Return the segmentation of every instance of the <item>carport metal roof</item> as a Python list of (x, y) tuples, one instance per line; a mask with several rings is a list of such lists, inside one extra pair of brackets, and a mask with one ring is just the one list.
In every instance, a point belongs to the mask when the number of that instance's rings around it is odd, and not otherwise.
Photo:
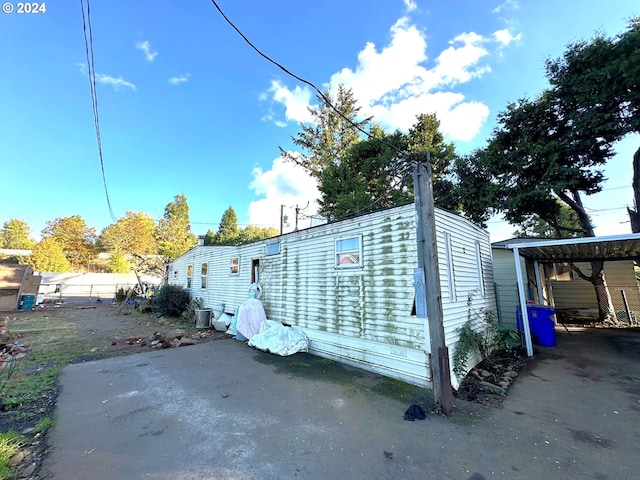
[(517, 249), (521, 255), (545, 263), (564, 262), (568, 261), (617, 260), (640, 258), (640, 234), (628, 234), (622, 235), (552, 240), (530, 240), (508, 243), (506, 248)]
[(528, 356), (532, 356), (533, 352), (525, 292), (522, 276), (522, 271), (519, 259), (519, 254), (542, 263), (585, 261), (598, 260), (608, 261), (640, 258), (640, 234), (621, 235), (553, 240), (541, 240), (519, 241), (515, 240), (511, 243), (507, 243), (506, 247), (513, 250), (520, 300), (520, 308), (523, 318), (523, 327)]

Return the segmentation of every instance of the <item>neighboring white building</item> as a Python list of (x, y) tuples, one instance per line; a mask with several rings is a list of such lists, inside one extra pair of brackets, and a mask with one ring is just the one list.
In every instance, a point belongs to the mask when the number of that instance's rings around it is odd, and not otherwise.
[[(261, 296), (268, 318), (301, 328), (309, 338), (311, 353), (422, 386), (430, 386), (428, 322), (414, 314), (414, 271), (417, 267), (416, 214), (414, 205), (410, 204), (315, 227), (240, 246), (197, 246), (166, 266), (167, 283), (186, 287), (194, 297), (202, 298), (206, 307), (215, 308), (224, 302), (226, 312), (232, 313), (247, 297), (250, 284), (259, 280), (263, 292)], [(436, 224), (446, 343), (452, 356), (457, 337), (456, 329), (468, 319), (468, 300), (470, 296), (472, 309), (496, 310), (489, 234), (471, 222), (451, 213), (436, 209)], [(452, 383), (457, 387), (457, 379), (452, 375)]]
[[(78, 301), (94, 300), (99, 298), (103, 300), (113, 300), (119, 288), (126, 289), (138, 285), (138, 280), (134, 272), (117, 274), (113, 273), (68, 273), (40, 272), (42, 279), (39, 290), (39, 301), (48, 300), (69, 300), (74, 299)], [(162, 278), (146, 275), (140, 275), (140, 281), (146, 283), (150, 286), (160, 286)]]

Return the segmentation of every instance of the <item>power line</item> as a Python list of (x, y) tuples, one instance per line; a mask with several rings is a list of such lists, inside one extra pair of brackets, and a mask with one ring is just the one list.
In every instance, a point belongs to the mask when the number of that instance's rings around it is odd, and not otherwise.
[(114, 222), (118, 220), (113, 212), (108, 191), (104, 164), (99, 122), (98, 106), (94, 58), (92, 30), (90, 12), (90, 0), (87, 0), (86, 15), (85, 19), (85, 12), (84, 1), (80, 0), (81, 6), (83, 27), (85, 47), (85, 51), (87, 60), (87, 71), (91, 90), (92, 104), (98, 149), (101, 170), (104, 188), (109, 213)]
[[(224, 19), (242, 38), (253, 50), (266, 60), (274, 65), (288, 75), (309, 86), (319, 95), (326, 104), (353, 127), (363, 134), (368, 138), (375, 138), (371, 135), (341, 112), (338, 108), (334, 106), (331, 102), (315, 84), (293, 73), (285, 67), (264, 53), (250, 41), (230, 19), (226, 15), (215, 0), (211, 0), (215, 7)], [(382, 139), (381, 141), (400, 154), (406, 153), (395, 146), (387, 142)]]

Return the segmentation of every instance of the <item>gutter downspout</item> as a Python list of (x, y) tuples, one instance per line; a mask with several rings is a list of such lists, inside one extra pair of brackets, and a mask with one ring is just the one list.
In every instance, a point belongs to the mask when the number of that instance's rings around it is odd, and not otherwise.
[(513, 248), (519, 295), (520, 303), (520, 311), (521, 313), (523, 330), (525, 335), (525, 342), (528, 356), (533, 357), (533, 352), (531, 336), (526, 299), (525, 289), (523, 284), (522, 275), (522, 270), (520, 262), (518, 246)]

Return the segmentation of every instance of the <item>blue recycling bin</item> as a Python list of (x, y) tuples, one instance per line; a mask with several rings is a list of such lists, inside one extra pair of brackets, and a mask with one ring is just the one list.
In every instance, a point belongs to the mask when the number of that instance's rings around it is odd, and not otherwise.
[[(554, 347), (557, 343), (554, 318), (555, 308), (550, 306), (542, 305), (530, 304), (526, 306), (529, 319), (529, 324), (533, 342), (538, 345), (548, 347)], [(518, 329), (522, 330), (522, 322), (519, 305), (516, 310), (517, 322)]]

